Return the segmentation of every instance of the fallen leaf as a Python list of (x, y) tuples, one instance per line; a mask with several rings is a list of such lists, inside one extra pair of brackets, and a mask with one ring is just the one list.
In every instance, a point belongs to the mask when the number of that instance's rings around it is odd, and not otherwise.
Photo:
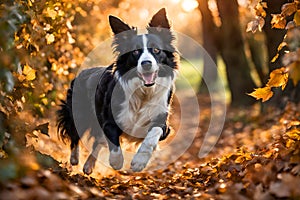
[(45, 37), (48, 45), (49, 44), (50, 44), (54, 42), (55, 40), (55, 36), (53, 34), (49, 34), (47, 33)]
[(36, 70), (35, 70), (32, 68), (27, 64), (25, 65), (24, 66), (23, 71), (23, 75), (25, 75), (25, 77), (24, 77), (27, 81), (31, 81), (35, 79), (36, 77)]
[(286, 198), (291, 196), (291, 193), (288, 186), (285, 184), (281, 182), (271, 182), (270, 187), (270, 193), (275, 195), (276, 197), (281, 198)]

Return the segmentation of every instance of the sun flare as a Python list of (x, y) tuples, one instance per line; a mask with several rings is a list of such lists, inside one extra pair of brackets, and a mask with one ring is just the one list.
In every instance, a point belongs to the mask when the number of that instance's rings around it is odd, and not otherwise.
[(196, 0), (183, 0), (181, 4), (182, 9), (186, 12), (189, 12), (193, 11), (196, 7), (197, 8), (199, 4), (198, 3)]

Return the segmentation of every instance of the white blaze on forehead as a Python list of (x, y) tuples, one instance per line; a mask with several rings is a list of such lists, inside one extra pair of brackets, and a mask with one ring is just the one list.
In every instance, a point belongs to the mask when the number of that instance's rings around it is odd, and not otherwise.
[(145, 34), (143, 35), (142, 36), (143, 44), (144, 52), (145, 50), (148, 51), (147, 44), (147, 38)]
[(148, 43), (148, 39), (146, 35), (144, 33), (142, 36), (143, 47), (143, 51), (138, 61), (138, 67), (137, 65), (138, 72), (143, 73), (143, 70), (141, 64), (144, 61), (150, 61), (152, 63), (152, 67), (150, 71), (154, 72), (154, 71), (158, 70), (158, 67), (157, 62), (154, 57), (148, 50), (147, 43)]

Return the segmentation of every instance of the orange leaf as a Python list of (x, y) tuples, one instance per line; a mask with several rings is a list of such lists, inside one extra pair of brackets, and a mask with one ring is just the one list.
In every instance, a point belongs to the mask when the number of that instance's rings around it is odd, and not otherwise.
[(300, 140), (300, 130), (295, 128), (291, 130), (286, 133), (286, 135), (287, 135), (291, 138), (295, 140)]
[(249, 95), (257, 99), (257, 100), (262, 99), (262, 102), (264, 102), (268, 100), (273, 96), (273, 92), (272, 92), (270, 87), (266, 86), (267, 87), (260, 88), (256, 88), (255, 91), (251, 92), (253, 93), (247, 94)]
[(272, 14), (272, 21), (271, 19), (272, 28), (283, 29), (284, 29), (286, 25), (286, 21), (285, 17), (280, 14)]
[(284, 89), (288, 81), (288, 75), (287, 71), (283, 66), (282, 68), (274, 70), (270, 73), (270, 78), (267, 84), (267, 86), (272, 87), (282, 87), (282, 91)]
[(257, 16), (266, 17), (266, 11), (263, 9), (266, 8), (266, 4), (258, 3), (255, 7), (256, 14)]
[(294, 21), (296, 24), (296, 26), (300, 26), (300, 10), (297, 10), (297, 11), (294, 16)]

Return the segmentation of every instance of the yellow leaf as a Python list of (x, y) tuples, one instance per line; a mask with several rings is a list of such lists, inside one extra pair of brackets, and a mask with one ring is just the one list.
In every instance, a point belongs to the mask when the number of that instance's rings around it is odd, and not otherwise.
[(278, 59), (279, 55), (278, 53), (272, 58), (271, 63), (273, 63)]
[(240, 156), (235, 159), (235, 163), (237, 163), (238, 164), (244, 162), (242, 161), (246, 161), (245, 160), (243, 156)]
[(46, 34), (45, 38), (46, 37), (47, 44), (50, 44), (54, 42), (55, 40), (55, 36), (52, 34)]
[(292, 147), (295, 143), (295, 141), (290, 139), (288, 139), (286, 143), (286, 147), (288, 148)]
[(290, 70), (289, 73), (291, 79), (292, 79), (294, 85), (295, 87), (300, 80), (300, 62), (298, 61), (299, 62), (294, 62), (292, 63), (288, 66)]
[[(283, 47), (287, 46), (287, 43), (285, 42), (281, 42), (278, 47), (277, 50), (278, 51), (282, 50)], [(279, 56), (277, 53), (277, 58)]]
[(273, 70), (270, 74), (270, 78), (267, 84), (267, 86), (272, 87), (282, 87), (282, 91), (284, 89), (288, 81), (288, 75), (287, 71), (283, 66), (282, 68)]
[(57, 15), (57, 12), (54, 10), (48, 7), (46, 11), (46, 13), (50, 18), (55, 19)]
[(262, 102), (264, 102), (268, 100), (273, 96), (273, 92), (272, 92), (270, 87), (267, 86), (263, 88), (256, 88), (255, 91), (251, 92), (253, 93), (247, 94), (249, 95), (257, 99), (257, 100), (262, 99)]
[(286, 135), (287, 135), (291, 138), (295, 140), (300, 140), (300, 130), (295, 128), (291, 130), (286, 133)]
[(25, 79), (29, 81), (31, 81), (35, 79), (36, 77), (36, 70), (32, 69), (29, 65), (26, 64), (25, 66), (24, 64), (23, 73), (25, 75)]
[(296, 26), (300, 26), (300, 10), (297, 10), (297, 11), (294, 16), (294, 21), (296, 24)]
[(60, 10), (58, 12), (59, 17), (60, 16), (64, 16), (65, 15), (64, 11)]
[(42, 98), (41, 101), (44, 105), (48, 105), (49, 103), (48, 99), (46, 98)]

